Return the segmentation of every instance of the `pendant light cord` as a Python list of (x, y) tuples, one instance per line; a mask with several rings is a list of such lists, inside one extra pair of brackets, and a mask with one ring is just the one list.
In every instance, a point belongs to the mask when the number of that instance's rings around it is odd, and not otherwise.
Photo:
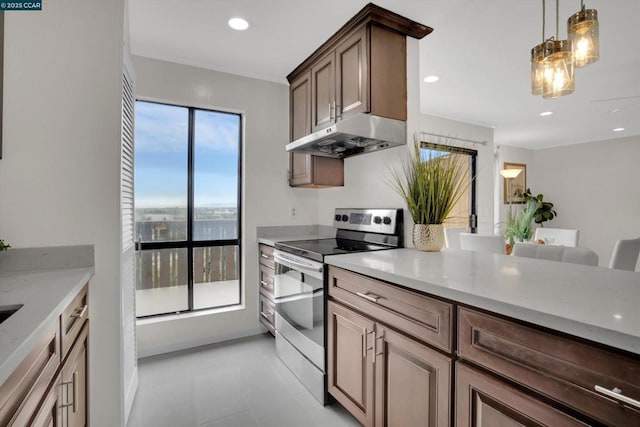
[(545, 0), (542, 0), (542, 16), (543, 14), (542, 21), (542, 43), (546, 42), (545, 41), (545, 21), (546, 15)]
[(556, 40), (559, 40), (559, 0), (556, 0)]

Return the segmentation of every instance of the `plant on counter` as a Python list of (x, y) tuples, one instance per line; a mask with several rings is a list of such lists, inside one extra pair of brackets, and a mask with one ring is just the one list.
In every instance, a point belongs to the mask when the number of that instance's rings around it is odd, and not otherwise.
[(388, 167), (391, 174), (390, 186), (403, 198), (412, 217), (414, 223), (413, 236), (413, 242), (416, 249), (427, 251), (439, 251), (444, 245), (444, 232), (442, 224), (448, 216), (455, 205), (460, 199), (470, 184), (468, 163), (460, 161), (457, 156), (447, 154), (434, 156), (430, 150), (428, 157), (424, 157), (421, 152), (421, 145), (419, 139), (414, 135), (412, 148), (408, 159), (404, 161), (401, 168)]
[(0, 239), (0, 251), (4, 251), (8, 250), (11, 246), (8, 244), (2, 239)]
[(534, 215), (534, 222), (538, 224), (542, 227), (544, 227), (543, 223), (552, 220), (557, 214), (553, 208), (554, 204), (543, 200), (543, 194), (539, 194), (534, 197), (531, 192), (531, 191), (528, 187), (523, 195), (523, 197), (525, 202), (534, 201), (537, 203), (537, 207), (536, 211)]
[[(510, 205), (505, 222), (505, 228), (503, 235), (508, 241), (508, 243), (512, 248), (516, 241), (523, 241), (530, 240), (533, 235), (533, 220), (538, 208), (537, 200), (529, 200), (525, 205), (523, 209), (516, 212), (514, 212)], [(508, 248), (506, 252), (510, 252)]]

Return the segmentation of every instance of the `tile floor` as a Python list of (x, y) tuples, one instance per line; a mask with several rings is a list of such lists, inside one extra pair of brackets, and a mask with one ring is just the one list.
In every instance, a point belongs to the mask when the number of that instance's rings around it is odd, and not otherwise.
[(266, 334), (139, 360), (139, 387), (127, 427), (186, 427), (190, 426), (227, 427), (277, 426), (282, 427), (328, 427), (359, 426), (358, 422), (337, 403), (323, 408), (307, 391), (275, 355), (274, 341), (271, 335)]

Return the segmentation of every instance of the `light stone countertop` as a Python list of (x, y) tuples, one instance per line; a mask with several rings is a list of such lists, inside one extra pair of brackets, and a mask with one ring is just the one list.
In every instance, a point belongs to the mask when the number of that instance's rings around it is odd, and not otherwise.
[[(24, 304), (20, 309), (0, 324), (0, 385), (2, 385), (27, 355), (44, 332), (94, 274), (92, 245), (67, 247), (12, 249), (0, 256), (0, 306)], [(31, 270), (26, 269), (29, 264), (33, 266)]]
[(428, 253), (410, 249), (396, 249), (331, 256), (325, 258), (325, 263), (408, 288), (476, 307), (627, 351), (640, 356), (640, 273), (567, 263), (468, 251), (445, 251), (437, 253)]

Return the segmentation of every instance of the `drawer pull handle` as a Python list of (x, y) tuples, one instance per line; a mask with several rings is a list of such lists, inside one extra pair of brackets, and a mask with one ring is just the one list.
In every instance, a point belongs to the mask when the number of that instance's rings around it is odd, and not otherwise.
[(260, 280), (261, 287), (262, 286), (266, 288), (269, 288), (269, 284), (267, 282)]
[(270, 259), (270, 256), (264, 253), (261, 253), (260, 255), (261, 257), (266, 259)]
[(595, 384), (595, 391), (605, 395), (626, 404), (640, 410), (640, 401), (633, 399), (622, 394), (622, 390), (616, 387), (611, 390), (601, 386)]
[(271, 316), (273, 316), (273, 312), (263, 313), (265, 312), (260, 312), (261, 316), (262, 316), (266, 319), (271, 323)]
[(356, 292), (357, 295), (367, 300), (372, 302), (377, 303), (378, 301), (381, 297), (376, 295), (370, 294), (365, 294), (360, 292)]
[(83, 307), (79, 308), (76, 309), (75, 312), (70, 315), (70, 317), (77, 318), (81, 318), (85, 315), (88, 308), (88, 306), (86, 303)]

